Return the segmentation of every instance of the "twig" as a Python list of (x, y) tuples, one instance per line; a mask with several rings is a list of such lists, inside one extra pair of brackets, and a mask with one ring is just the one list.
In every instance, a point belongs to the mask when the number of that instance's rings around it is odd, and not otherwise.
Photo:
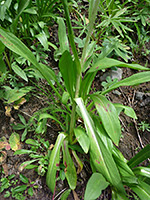
[(144, 146), (142, 142), (142, 140), (139, 133), (136, 121), (135, 120), (134, 118), (133, 120), (135, 127), (138, 139), (140, 143), (141, 148), (142, 148), (143, 150)]
[(61, 198), (59, 196), (65, 191), (66, 191), (67, 188), (65, 188), (59, 192), (55, 197), (54, 200), (57, 199), (58, 196), (60, 198), (58, 200)]

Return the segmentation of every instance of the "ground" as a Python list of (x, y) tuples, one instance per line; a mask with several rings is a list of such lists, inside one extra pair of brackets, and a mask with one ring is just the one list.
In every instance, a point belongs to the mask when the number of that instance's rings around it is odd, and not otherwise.
[[(108, 98), (114, 103), (123, 103), (124, 105), (131, 106), (135, 111), (137, 115), (138, 119), (134, 120), (128, 117), (122, 113), (120, 117), (121, 124), (122, 128), (122, 135), (119, 146), (120, 150), (127, 160), (131, 158), (143, 147), (150, 142), (150, 132), (146, 131), (142, 132), (139, 128), (138, 124), (142, 121), (145, 121), (150, 124), (150, 109), (149, 98), (148, 94), (150, 90), (150, 83), (145, 83), (140, 85), (132, 87), (122, 87), (116, 90), (119, 92), (113, 92), (109, 93)], [(14, 156), (14, 151), (10, 150), (7, 153), (7, 157), (5, 163), (5, 170), (8, 175), (15, 174), (17, 178), (21, 172), (32, 181), (35, 181), (38, 186), (38, 189), (34, 189), (34, 193), (33, 198), (26, 194), (26, 199), (31, 200), (29, 199), (43, 200), (52, 199), (52, 194), (48, 188), (45, 182), (45, 177), (38, 176), (34, 170), (26, 170), (20, 171), (19, 167), (22, 162), (30, 158), (26, 155), (18, 155)], [(23, 116), (27, 119), (36, 111), (41, 108), (45, 107), (45, 100), (41, 99), (40, 101), (36, 97), (32, 97), (28, 102), (21, 106), (19, 111), (13, 110), (11, 114), (14, 120), (18, 121), (18, 113), (22, 113)], [(84, 167), (82, 171), (78, 176), (78, 180), (77, 187), (75, 191), (80, 199), (83, 199), (83, 195), (85, 190), (86, 183), (91, 174), (91, 170), (89, 164), (85, 161), (83, 161)], [(6, 116), (4, 106), (1, 101), (0, 124), (0, 139), (3, 135), (8, 139), (13, 131), (11, 125), (11, 117)], [(57, 126), (50, 121), (51, 127), (48, 127), (46, 135), (44, 137), (49, 140), (50, 144), (54, 144), (55, 138), (56, 140)], [(56, 194), (55, 199), (59, 199), (61, 192), (68, 187), (66, 183), (59, 181), (57, 185), (58, 189)], [(109, 188), (104, 191), (99, 199), (110, 199), (110, 192)], [(133, 70), (127, 69), (123, 69), (123, 77), (133, 74)], [(138, 92), (142, 92), (146, 95), (141, 100), (137, 99), (136, 94)], [(100, 81), (98, 75), (93, 84), (99, 89)], [(0, 195), (0, 199), (12, 199), (12, 197), (8, 198), (4, 198), (4, 192)], [(29, 147), (22, 142), (21, 145), (22, 148), (27, 148)], [(73, 194), (70, 195), (68, 199), (73, 200)], [(149, 163), (146, 161), (142, 164), (146, 165)], [(85, 159), (81, 157), (81, 161)]]

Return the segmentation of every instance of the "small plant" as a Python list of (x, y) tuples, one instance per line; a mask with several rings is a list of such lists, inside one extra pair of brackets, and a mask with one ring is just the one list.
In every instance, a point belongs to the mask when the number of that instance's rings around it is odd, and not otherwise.
[[(2, 193), (3, 191), (7, 190), (4, 195), (4, 199), (5, 198), (11, 197), (16, 199), (17, 200), (25, 200), (26, 198), (25, 192), (29, 193), (28, 194), (28, 195), (33, 196), (34, 190), (33, 192), (33, 188), (37, 188), (38, 187), (35, 183), (34, 181), (29, 181), (29, 179), (22, 174), (19, 175), (19, 179), (16, 178), (14, 174), (11, 175), (6, 178), (5, 176), (5, 178), (1, 178), (0, 182), (1, 184), (0, 192)], [(19, 185), (18, 184), (21, 180), (21, 184)], [(18, 186), (16, 186), (17, 184)], [(9, 192), (8, 190), (9, 188)], [(15, 186), (17, 187), (14, 187)]]
[(146, 129), (149, 133), (150, 131), (150, 124), (149, 124), (144, 121), (140, 121), (142, 122), (137, 124), (140, 126), (139, 129), (139, 131), (140, 129), (143, 133)]
[[(20, 166), (20, 170), (27, 169), (31, 169), (35, 168), (35, 169), (41, 177), (42, 176), (46, 173), (48, 165), (48, 159), (50, 155), (49, 142), (44, 140), (44, 139), (39, 136), (37, 136), (37, 139), (28, 139), (24, 142), (29, 145), (30, 145), (30, 150), (22, 149), (15, 151), (14, 155), (23, 154), (28, 154), (31, 160), (23, 162)], [(36, 164), (37, 162), (38, 164), (38, 165)]]

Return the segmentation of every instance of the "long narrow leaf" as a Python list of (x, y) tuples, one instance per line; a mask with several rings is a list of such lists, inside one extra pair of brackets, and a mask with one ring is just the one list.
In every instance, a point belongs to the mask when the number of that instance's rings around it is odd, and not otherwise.
[(60, 151), (62, 144), (63, 141), (65, 137), (65, 134), (63, 133), (61, 133), (59, 134), (54, 147), (50, 156), (49, 162), (48, 169), (46, 177), (46, 182), (51, 191), (54, 193), (55, 186), (56, 182), (56, 173), (58, 169), (60, 162), (59, 164), (60, 160)]
[(121, 134), (121, 128), (117, 112), (113, 104), (109, 101), (102, 95), (91, 95), (91, 99), (93, 100), (96, 107), (98, 113), (101, 119), (103, 125), (106, 131), (109, 136), (113, 141), (116, 145), (118, 145)]
[(140, 72), (142, 73), (138, 73), (133, 75), (118, 82), (113, 84), (111, 87), (103, 91), (102, 94), (105, 94), (121, 86), (130, 86), (140, 84), (145, 82), (149, 82), (150, 80), (150, 72)]
[(149, 158), (150, 158), (150, 144), (147, 145), (147, 146), (138, 153), (132, 158), (129, 160), (128, 165), (132, 168), (136, 166), (145, 160)]
[(141, 200), (149, 200), (150, 198), (150, 185), (146, 184), (145, 182), (139, 181), (139, 184), (138, 185), (130, 186), (131, 189), (139, 196)]
[(74, 190), (76, 187), (77, 179), (77, 175), (75, 167), (69, 152), (68, 146), (68, 142), (69, 141), (65, 140), (63, 146), (63, 162), (66, 168), (65, 169), (65, 174), (69, 185), (72, 190)]
[(62, 56), (59, 62), (59, 67), (63, 78), (67, 89), (72, 98), (74, 98), (74, 86), (76, 74), (74, 72), (74, 66), (73, 61), (71, 55), (68, 51), (65, 51)]
[(94, 123), (92, 119), (87, 111), (82, 99), (80, 98), (76, 98), (75, 100), (80, 109), (86, 128), (90, 141), (90, 155), (93, 163), (96, 168), (106, 179), (108, 181), (119, 191), (123, 193), (125, 193), (118, 170), (114, 161), (111, 154), (99, 136), (96, 132), (96, 127), (95, 129)]
[(150, 69), (142, 66), (138, 64), (128, 64), (114, 59), (105, 57), (105, 58), (99, 60), (90, 68), (88, 72), (93, 72), (104, 69), (114, 67), (112, 66), (121, 67), (126, 67), (131, 68), (137, 70), (150, 70)]

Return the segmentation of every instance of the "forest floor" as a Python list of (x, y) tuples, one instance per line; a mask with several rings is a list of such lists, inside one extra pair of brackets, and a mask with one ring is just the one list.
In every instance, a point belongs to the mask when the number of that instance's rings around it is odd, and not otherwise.
[[(150, 132), (146, 130), (143, 132), (140, 128), (139, 123), (144, 122), (144, 121), (148, 124), (150, 124), (150, 83), (144, 83), (138, 86), (130, 87), (123, 87), (119, 88), (115, 91), (109, 93), (108, 98), (114, 103), (121, 103), (124, 105), (129, 106), (133, 108), (136, 114), (138, 119), (134, 120), (121, 113), (120, 120), (122, 128), (122, 136), (119, 144), (119, 148), (122, 153), (127, 160), (131, 159), (138, 152), (147, 144), (150, 143)], [(34, 181), (39, 188), (34, 189), (34, 194), (32, 197), (27, 194), (23, 194), (26, 196), (25, 200), (52, 200), (52, 194), (46, 184), (46, 180), (45, 176), (42, 177), (37, 174), (34, 169), (20, 171), (20, 165), (25, 161), (30, 159), (28, 155), (14, 155), (14, 150), (8, 150), (6, 153), (6, 158), (5, 163), (3, 163), (5, 174), (1, 174), (1, 178), (7, 175), (15, 174), (17, 180), (20, 173), (26, 176), (30, 181)], [(11, 110), (11, 117), (6, 115), (5, 111), (5, 105), (0, 101), (0, 138), (4, 136), (8, 140), (13, 131), (11, 124), (13, 119), (13, 123), (18, 121), (18, 114), (22, 114), (27, 121), (36, 111), (47, 106), (46, 99), (43, 98), (39, 99), (35, 96), (31, 96), (29, 100), (20, 107), (19, 110)], [(81, 200), (84, 198), (84, 193), (87, 182), (92, 172), (89, 163), (80, 155), (82, 161), (83, 159), (84, 166), (82, 172), (78, 176), (77, 188), (75, 190), (75, 194), (71, 193), (67, 199), (72, 200), (75, 198), (73, 196), (77, 194), (78, 198)], [(50, 144), (54, 144), (59, 130), (59, 126), (51, 120), (46, 121), (49, 125), (47, 128), (47, 132), (42, 136), (48, 140)], [(58, 181), (57, 186), (55, 197), (55, 200), (60, 198), (61, 191), (65, 191), (68, 187), (67, 182)], [(100, 78), (101, 74), (98, 73), (92, 87), (96, 88), (96, 90), (100, 90), (101, 83)], [(101, 200), (107, 199), (107, 200), (111, 199), (110, 192), (109, 188), (104, 191), (98, 199)], [(122, 77), (125, 78), (135, 73), (136, 71), (129, 69), (124, 68)], [(0, 200), (10, 200), (15, 199), (11, 197), (4, 198), (5, 191), (0, 194)], [(23, 142), (22, 141), (21, 146), (22, 149), (29, 149), (29, 145), (28, 145)], [(26, 138), (33, 138), (33, 134), (29, 133)], [(149, 163), (146, 161), (142, 164), (146, 166)], [(20, 137), (23, 132), (19, 131)], [(2, 166), (0, 166), (0, 170), (2, 171)], [(130, 190), (126, 192), (130, 194)], [(139, 97), (138, 94), (143, 95)], [(43, 84), (47, 84), (44, 81)], [(17, 184), (21, 184), (19, 181)], [(53, 62), (53, 59), (50, 61)], [(88, 160), (88, 154), (87, 157)]]

